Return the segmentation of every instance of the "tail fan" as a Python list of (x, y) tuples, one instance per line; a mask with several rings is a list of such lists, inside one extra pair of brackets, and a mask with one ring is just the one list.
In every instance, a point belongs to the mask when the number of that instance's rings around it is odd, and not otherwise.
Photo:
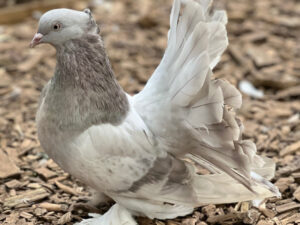
[[(257, 155), (255, 144), (248, 140), (242, 140), (243, 127), (239, 119), (235, 117), (235, 110), (241, 107), (242, 97), (237, 89), (226, 81), (219, 79), (212, 79), (213, 69), (218, 62), (228, 43), (226, 28), (227, 17), (225, 12), (216, 10), (211, 12), (211, 0), (174, 0), (170, 21), (170, 29), (168, 37), (168, 45), (162, 61), (150, 79), (142, 92), (135, 96), (135, 105), (139, 113), (146, 122), (150, 130), (166, 145), (171, 147), (164, 149), (170, 153), (179, 157), (191, 155), (199, 160), (204, 160), (209, 163), (211, 168), (221, 172), (210, 177), (199, 177), (197, 184), (201, 186), (200, 180), (214, 186), (225, 181), (230, 182), (232, 193), (228, 198), (231, 202), (237, 194), (240, 187), (244, 190), (245, 199), (255, 197), (257, 192), (263, 196), (267, 196), (263, 190), (276, 194), (273, 187), (267, 185), (266, 179), (261, 179), (253, 173), (254, 169), (263, 170), (264, 160)], [(225, 175), (225, 180), (221, 178), (220, 174)], [(220, 179), (214, 183), (215, 178)], [(242, 198), (237, 197), (236, 201)], [(188, 141), (184, 141), (187, 137)]]

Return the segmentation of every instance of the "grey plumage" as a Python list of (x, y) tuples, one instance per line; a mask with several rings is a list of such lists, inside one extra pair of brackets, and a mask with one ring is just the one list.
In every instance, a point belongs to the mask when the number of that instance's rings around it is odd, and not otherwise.
[[(60, 125), (62, 129), (78, 129), (82, 131), (91, 126), (103, 123), (119, 124), (124, 118), (128, 110), (128, 102), (125, 94), (115, 79), (99, 35), (88, 34), (81, 39), (74, 39), (57, 48), (57, 64), (54, 76), (49, 87), (48, 94), (45, 98), (45, 104), (49, 105), (48, 119), (58, 111), (63, 118), (63, 123)], [(62, 121), (60, 120), (55, 123), (61, 123)]]
[[(242, 139), (242, 125), (233, 111), (241, 106), (242, 99), (240, 94), (228, 81), (211, 79), (212, 71), (228, 43), (225, 25), (227, 21), (226, 12), (220, 11), (209, 14), (210, 0), (185, 0), (181, 18), (179, 12), (182, 5), (179, 0), (175, 0), (172, 8), (168, 46), (161, 62), (142, 92), (132, 97), (125, 93), (115, 79), (100, 36), (98, 27), (88, 9), (83, 12), (64, 9), (49, 11), (41, 18), (38, 32), (42, 32), (31, 42), (33, 46), (39, 43), (49, 43), (57, 49), (57, 63), (54, 76), (43, 90), (37, 115), (38, 135), (44, 149), (61, 167), (91, 187), (116, 201), (121, 207), (113, 207), (110, 212), (98, 220), (98, 224), (118, 224), (122, 221), (135, 224), (130, 214), (162, 219), (185, 215), (192, 212), (193, 208), (204, 204), (215, 203), (225, 203), (263, 198), (279, 194), (277, 189), (263, 177), (271, 178), (274, 172), (274, 164), (256, 155), (256, 146), (250, 141)], [(214, 174), (201, 176), (196, 174), (191, 161), (210, 170)], [(116, 219), (112, 217), (116, 212), (126, 216)]]

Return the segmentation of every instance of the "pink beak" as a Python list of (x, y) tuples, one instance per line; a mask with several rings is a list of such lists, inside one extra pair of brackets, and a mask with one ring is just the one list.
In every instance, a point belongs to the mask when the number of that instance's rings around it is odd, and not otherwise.
[(30, 44), (30, 47), (33, 48), (37, 45), (41, 43), (41, 38), (42, 40), (43, 36), (41, 33), (36, 33), (33, 38)]

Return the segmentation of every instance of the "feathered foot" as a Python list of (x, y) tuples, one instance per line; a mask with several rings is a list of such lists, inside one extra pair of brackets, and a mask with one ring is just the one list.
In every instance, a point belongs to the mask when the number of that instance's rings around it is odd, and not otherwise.
[(110, 209), (110, 210), (103, 215), (97, 214), (89, 214), (94, 217), (94, 218), (82, 220), (80, 223), (76, 223), (76, 225), (137, 225), (137, 223), (134, 219), (130, 212), (119, 204), (114, 204)]

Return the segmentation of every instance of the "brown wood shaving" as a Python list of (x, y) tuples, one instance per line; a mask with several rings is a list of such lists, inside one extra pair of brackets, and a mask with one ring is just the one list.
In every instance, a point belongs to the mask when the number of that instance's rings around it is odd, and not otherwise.
[(61, 224), (62, 225), (67, 223), (71, 221), (72, 220), (72, 216), (71, 212), (68, 212), (63, 215), (62, 216), (58, 221), (57, 224)]
[(41, 200), (49, 196), (50, 194), (47, 190), (43, 188), (39, 188), (39, 189), (28, 191), (24, 193), (11, 197), (6, 198), (4, 201), (4, 207), (12, 208), (13, 207), (22, 207), (30, 205), (34, 202), (40, 200)]
[(60, 181), (55, 181), (55, 183), (57, 186), (58, 187), (65, 192), (73, 195), (78, 195), (77, 191), (74, 189), (59, 182)]
[(66, 205), (56, 204), (45, 202), (42, 203), (38, 205), (41, 208), (43, 208), (47, 210), (48, 211), (54, 211), (58, 212), (62, 211), (66, 211), (67, 209)]

